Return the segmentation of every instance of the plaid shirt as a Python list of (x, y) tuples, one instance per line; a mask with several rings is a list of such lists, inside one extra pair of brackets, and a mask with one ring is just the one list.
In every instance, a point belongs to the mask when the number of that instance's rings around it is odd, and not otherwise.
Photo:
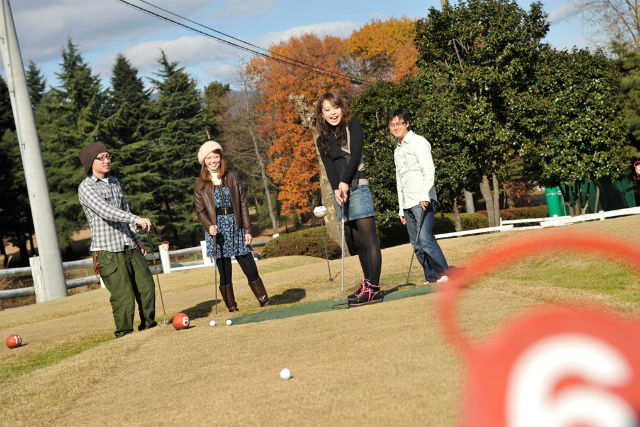
[(102, 251), (119, 252), (124, 250), (126, 245), (132, 247), (141, 240), (136, 230), (135, 222), (139, 217), (129, 212), (129, 208), (119, 182), (116, 178), (108, 176), (105, 181), (93, 176), (84, 178), (78, 188), (78, 196), (90, 226), (92, 236), (91, 251)]

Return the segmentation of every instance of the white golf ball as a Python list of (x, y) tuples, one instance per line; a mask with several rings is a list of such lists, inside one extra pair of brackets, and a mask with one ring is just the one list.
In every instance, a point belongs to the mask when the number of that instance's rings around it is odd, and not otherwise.
[(231, 319), (227, 319), (229, 320), (226, 320), (226, 325), (228, 325), (228, 326), (232, 324), (232, 320)]
[(210, 326), (215, 326), (216, 324), (215, 320), (212, 320), (209, 322)]
[(288, 368), (284, 368), (280, 371), (280, 375), (281, 379), (286, 380), (290, 379), (291, 377), (291, 372)]

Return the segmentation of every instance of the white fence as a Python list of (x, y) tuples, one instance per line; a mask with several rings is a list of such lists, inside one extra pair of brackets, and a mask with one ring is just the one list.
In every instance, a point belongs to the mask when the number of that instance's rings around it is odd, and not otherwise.
[[(513, 220), (500, 220), (500, 226), (434, 235), (437, 239), (441, 239), (486, 233), (538, 229), (552, 227), (565, 226), (581, 222), (599, 220), (616, 217), (640, 214), (640, 207), (623, 209), (576, 216), (560, 216)], [(212, 266), (212, 261), (206, 255), (205, 241), (201, 241), (201, 246), (169, 251), (160, 244), (159, 253), (147, 254), (146, 259), (160, 258), (160, 265), (151, 267), (152, 273), (159, 272), (166, 273), (179, 270)], [(28, 296), (36, 294), (36, 300), (38, 300), (37, 284), (33, 287), (4, 290), (0, 290), (0, 299)], [(100, 282), (99, 276), (92, 275), (87, 277), (69, 280), (65, 283), (68, 289)], [(10, 277), (23, 276), (32, 274), (32, 267), (19, 268), (0, 270), (0, 277)], [(90, 259), (62, 263), (64, 270), (92, 267), (94, 262)], [(197, 253), (202, 254), (202, 260), (171, 264), (171, 257), (185, 255)], [(269, 240), (253, 241), (252, 246), (263, 246)], [(521, 224), (533, 224), (527, 226)]]
[[(158, 246), (158, 252), (146, 254), (146, 259), (150, 261), (156, 260), (156, 266), (151, 265), (150, 269), (152, 273), (167, 273), (173, 271), (211, 266), (213, 265), (211, 259), (206, 256), (206, 246), (205, 241), (202, 241), (200, 246), (170, 251), (162, 245)], [(0, 270), (0, 277), (21, 277), (31, 275), (34, 282), (34, 286), (14, 289), (0, 290), (0, 299), (4, 299), (36, 295), (36, 301), (40, 303), (38, 295), (43, 294), (39, 291), (43, 286), (42, 281), (38, 274), (33, 274), (34, 271), (39, 271), (39, 257), (30, 257), (30, 267), (25, 267)], [(101, 283), (99, 276), (92, 275), (90, 276), (67, 280), (66, 285), (67, 289), (94, 284)], [(93, 261), (90, 257), (82, 260), (65, 262), (63, 264), (63, 270), (68, 270), (80, 268), (89, 268), (93, 269)], [(181, 263), (171, 263), (171, 257), (182, 256), (197, 253), (202, 255), (202, 260), (193, 261), (189, 261)], [(257, 247), (265, 245), (268, 240), (252, 241), (252, 246)]]

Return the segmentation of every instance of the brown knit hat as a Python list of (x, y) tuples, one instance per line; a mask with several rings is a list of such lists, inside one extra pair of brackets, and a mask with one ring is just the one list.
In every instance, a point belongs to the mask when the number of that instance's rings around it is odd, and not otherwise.
[(97, 142), (88, 145), (83, 148), (80, 153), (79, 156), (81, 163), (87, 172), (91, 170), (93, 162), (98, 154), (105, 152), (109, 152), (107, 148), (103, 143)]

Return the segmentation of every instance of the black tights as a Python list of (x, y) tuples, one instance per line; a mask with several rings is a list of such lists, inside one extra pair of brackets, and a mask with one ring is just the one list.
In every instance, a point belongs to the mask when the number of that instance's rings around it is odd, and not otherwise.
[[(252, 283), (259, 278), (257, 267), (254, 259), (251, 253), (244, 255), (235, 257), (243, 271), (249, 282)], [(220, 273), (220, 286), (232, 285), (232, 267), (231, 258), (226, 257), (216, 259), (217, 266)]]
[(372, 285), (379, 286), (379, 282), (381, 271), (381, 252), (375, 226), (375, 221), (373, 217), (368, 217), (347, 222), (346, 226), (357, 249), (359, 258), (363, 272), (365, 278), (369, 280)]

